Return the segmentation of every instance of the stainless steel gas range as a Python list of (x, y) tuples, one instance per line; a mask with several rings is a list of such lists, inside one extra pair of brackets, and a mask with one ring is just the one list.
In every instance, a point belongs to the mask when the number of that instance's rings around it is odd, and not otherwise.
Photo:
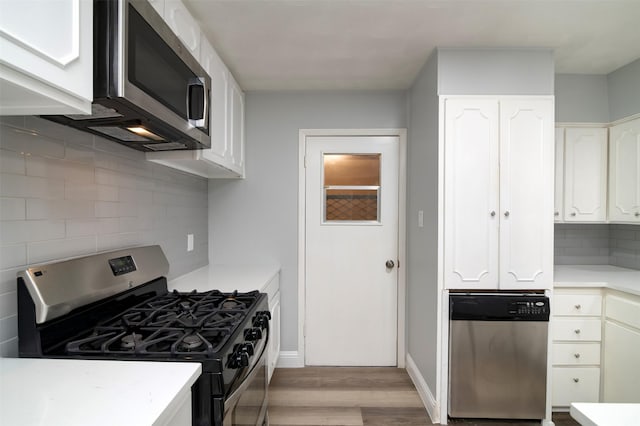
[(261, 425), (268, 422), (266, 362), (270, 315), (266, 295), (256, 291), (245, 293), (223, 293), (218, 291), (181, 293), (168, 291), (166, 278), (169, 268), (167, 260), (159, 246), (147, 246), (105, 253), (32, 267), (18, 274), (18, 316), (19, 352), (21, 357), (200, 362), (204, 372), (192, 388), (192, 426)]

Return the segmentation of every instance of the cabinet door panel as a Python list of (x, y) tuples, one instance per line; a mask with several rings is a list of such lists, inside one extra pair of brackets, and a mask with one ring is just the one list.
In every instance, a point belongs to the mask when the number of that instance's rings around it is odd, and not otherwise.
[(582, 368), (570, 367), (554, 367), (552, 375), (552, 406), (568, 406), (573, 402), (598, 402), (599, 398), (600, 369), (596, 367), (586, 367)]
[(609, 215), (611, 221), (632, 222), (640, 222), (640, 118), (632, 121), (615, 126), (610, 129), (610, 165), (609, 198)]
[(595, 365), (600, 366), (600, 355), (601, 349), (599, 343), (554, 343), (552, 347), (552, 361), (554, 365), (569, 365), (574, 366)]
[(202, 63), (204, 68), (209, 74), (211, 78), (211, 95), (210, 99), (211, 103), (210, 112), (211, 134), (211, 149), (202, 151), (204, 156), (226, 167), (230, 167), (231, 163), (231, 156), (229, 150), (228, 127), (228, 113), (227, 109), (229, 92), (229, 74), (226, 67), (208, 41), (203, 40), (201, 48)]
[(242, 175), (244, 175), (244, 95), (240, 88), (233, 78), (234, 77), (230, 77), (230, 83), (229, 87), (230, 91), (229, 98), (231, 105), (229, 109), (231, 114), (231, 121), (230, 125), (231, 134), (230, 138), (231, 142), (231, 153), (232, 163), (235, 169)]
[(498, 288), (498, 240), (499, 210), (498, 153), (498, 102), (494, 100), (470, 100), (456, 99), (446, 101), (445, 124), (445, 206), (446, 217), (444, 229), (445, 261), (445, 285), (449, 288)]
[(602, 325), (600, 319), (579, 319), (557, 318), (553, 317), (551, 323), (551, 329), (553, 340), (558, 341), (575, 341), (573, 342), (586, 341), (597, 342), (601, 340), (601, 335)]
[(552, 243), (553, 227), (553, 195), (554, 188), (553, 169), (554, 149), (553, 104), (551, 100), (505, 100), (500, 103), (500, 287), (506, 289), (543, 289), (552, 287), (553, 251)]
[(607, 130), (602, 128), (567, 128), (565, 135), (565, 157), (564, 192), (565, 196), (564, 211), (564, 221), (606, 221), (607, 143)]
[(628, 403), (640, 403), (640, 394), (637, 389), (640, 382), (640, 370), (637, 366), (640, 358), (640, 330), (633, 329), (622, 326), (607, 320), (605, 326), (604, 375), (603, 398), (605, 402)]
[(181, 0), (165, 0), (164, 13), (164, 19), (173, 31), (184, 44), (196, 60), (200, 61), (200, 39), (201, 37), (200, 28), (198, 24)]

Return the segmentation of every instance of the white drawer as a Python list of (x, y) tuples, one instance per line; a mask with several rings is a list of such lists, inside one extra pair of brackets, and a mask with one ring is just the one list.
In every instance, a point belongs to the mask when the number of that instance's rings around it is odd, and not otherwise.
[(600, 368), (596, 367), (553, 367), (552, 378), (552, 406), (568, 406), (573, 402), (599, 402)]
[(586, 365), (600, 365), (600, 343), (553, 343), (552, 350), (552, 361), (553, 365), (573, 365), (577, 366)]
[(600, 319), (576, 318), (578, 319), (552, 317), (551, 322), (552, 335), (554, 341), (601, 341), (601, 335), (602, 323)]
[(552, 311), (553, 315), (557, 315), (600, 316), (602, 312), (602, 296), (594, 294), (555, 294), (552, 300)]

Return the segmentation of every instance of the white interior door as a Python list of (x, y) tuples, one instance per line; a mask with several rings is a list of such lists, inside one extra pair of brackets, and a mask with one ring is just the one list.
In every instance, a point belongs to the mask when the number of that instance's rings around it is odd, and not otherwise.
[(306, 140), (305, 249), (305, 361), (306, 365), (361, 366), (393, 366), (397, 364), (398, 207), (399, 138), (392, 136), (332, 137), (307, 136)]

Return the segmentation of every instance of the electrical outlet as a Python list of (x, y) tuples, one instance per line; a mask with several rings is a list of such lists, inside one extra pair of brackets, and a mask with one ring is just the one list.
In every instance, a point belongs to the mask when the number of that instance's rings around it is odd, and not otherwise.
[(421, 228), (424, 226), (424, 215), (423, 210), (419, 210), (418, 213), (418, 227)]
[(193, 251), (194, 249), (194, 235), (192, 234), (187, 234), (187, 251)]

